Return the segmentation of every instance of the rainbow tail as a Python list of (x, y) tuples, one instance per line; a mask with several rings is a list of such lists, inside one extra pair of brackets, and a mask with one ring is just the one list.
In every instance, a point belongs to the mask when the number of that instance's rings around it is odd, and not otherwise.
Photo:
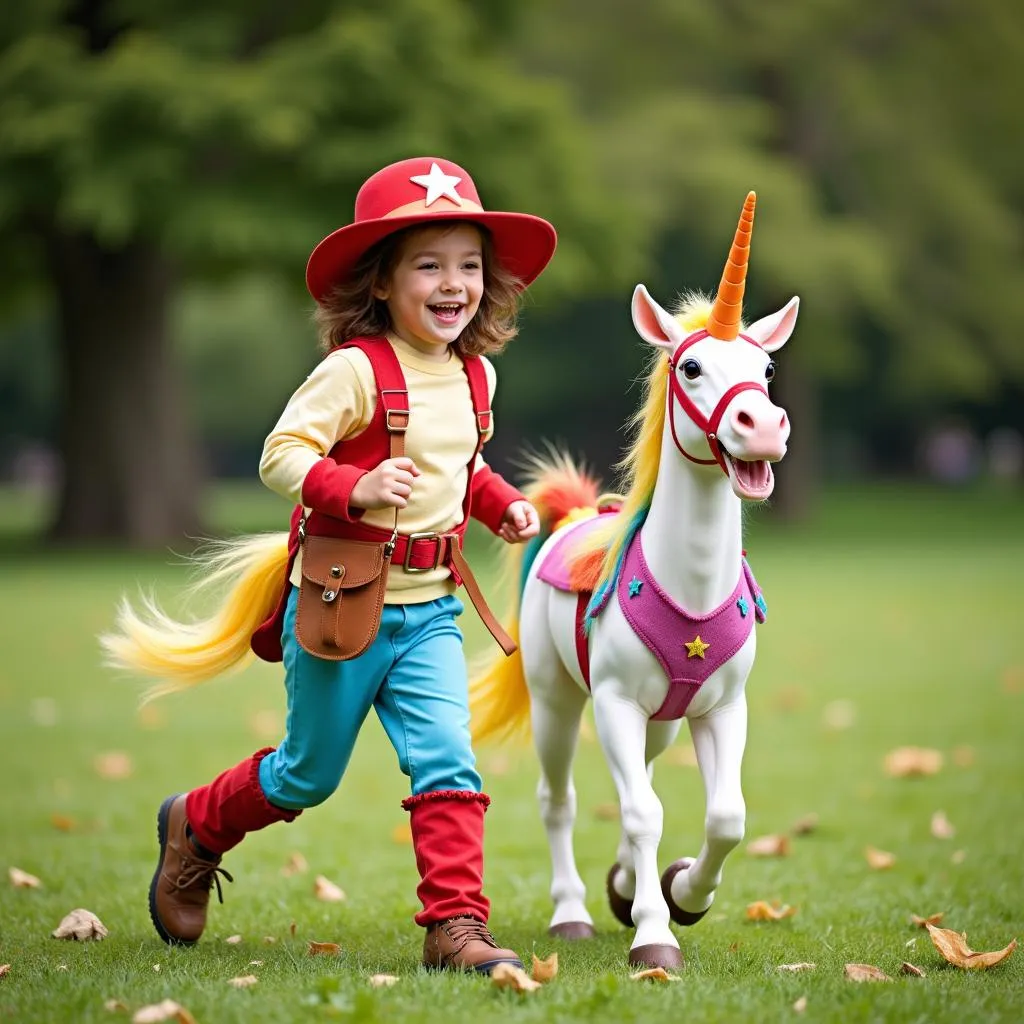
[[(541, 520), (541, 534), (524, 547), (510, 544), (504, 554), (503, 585), (512, 591), (505, 625), (511, 637), (519, 644), (519, 607), (530, 568), (544, 542), (553, 531), (569, 522), (595, 515), (601, 483), (574, 463), (568, 455), (552, 449), (547, 455), (531, 455), (527, 464), (529, 473), (523, 492), (537, 509)], [(485, 664), (471, 671), (470, 693), (471, 729), (474, 743), (527, 737), (529, 733), (530, 698), (523, 669), (521, 653), (518, 649), (511, 657), (487, 657)]]
[(143, 596), (139, 612), (124, 598), (118, 608), (115, 631), (99, 636), (108, 666), (161, 679), (161, 683), (147, 692), (146, 700), (202, 682), (233, 668), (240, 668), (252, 658), (250, 640), (254, 630), (272, 614), (281, 596), (288, 556), (288, 533), (272, 533), (213, 542), (195, 556), (198, 580), (191, 589), (193, 594), (227, 583), (230, 588), (219, 604), (206, 618), (180, 622), (167, 615), (150, 595)]

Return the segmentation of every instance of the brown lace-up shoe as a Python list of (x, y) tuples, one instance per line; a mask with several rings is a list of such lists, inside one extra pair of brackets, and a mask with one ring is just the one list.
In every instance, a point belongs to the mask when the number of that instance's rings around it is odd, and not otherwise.
[(488, 974), (500, 963), (507, 963), (522, 968), (522, 962), (514, 951), (499, 947), (488, 929), (483, 923), (472, 917), (457, 917), (429, 925), (424, 943), (423, 962), (428, 969), (445, 970), (471, 970)]
[(186, 798), (183, 794), (167, 798), (161, 806), (158, 816), (158, 838), (160, 846), (160, 859), (151, 883), (149, 894), (150, 915), (160, 937), (169, 944), (192, 945), (198, 940), (204, 930), (211, 887), (216, 884), (219, 901), (223, 902), (219, 874), (233, 882), (232, 876), (219, 866), (220, 858), (209, 854), (190, 838), (186, 830), (187, 822), (185, 814)]

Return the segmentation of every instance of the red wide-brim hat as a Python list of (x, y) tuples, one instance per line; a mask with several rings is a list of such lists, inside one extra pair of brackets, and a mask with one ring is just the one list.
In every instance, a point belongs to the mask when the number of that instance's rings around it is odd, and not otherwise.
[(464, 220), (482, 225), (491, 233), (495, 258), (525, 286), (535, 280), (553, 256), (558, 241), (554, 227), (544, 219), (530, 214), (484, 210), (472, 179), (462, 167), (440, 158), (425, 157), (403, 160), (381, 169), (364, 183), (356, 196), (354, 222), (330, 233), (313, 250), (306, 268), (307, 289), (318, 302), (338, 283), (345, 279), (368, 248), (393, 232), (414, 225), (426, 226), (448, 220)]

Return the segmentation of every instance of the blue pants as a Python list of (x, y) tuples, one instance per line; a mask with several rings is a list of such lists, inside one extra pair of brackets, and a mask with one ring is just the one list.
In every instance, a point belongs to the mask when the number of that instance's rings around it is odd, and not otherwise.
[(443, 790), (482, 790), (470, 742), (467, 675), (462, 636), (455, 620), (464, 608), (454, 595), (415, 605), (384, 605), (380, 630), (372, 645), (361, 656), (344, 662), (318, 659), (301, 648), (294, 635), (298, 588), (292, 586), (282, 630), (287, 701), (286, 735), (278, 748), (259, 763), (260, 786), (271, 803), (288, 810), (305, 809), (325, 801), (338, 786), (349, 761), (357, 735), (370, 708), (374, 708), (396, 752), (402, 772), (410, 778), (412, 795)]

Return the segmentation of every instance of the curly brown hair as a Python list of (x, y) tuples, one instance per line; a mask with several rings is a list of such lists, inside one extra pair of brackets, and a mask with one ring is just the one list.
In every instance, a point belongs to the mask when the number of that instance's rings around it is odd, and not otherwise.
[[(360, 257), (350, 275), (338, 284), (317, 304), (314, 313), (321, 349), (326, 352), (354, 338), (381, 336), (393, 327), (386, 302), (375, 297), (374, 292), (387, 288), (404, 244), (412, 234), (436, 226), (432, 225), (415, 225), (390, 234), (370, 248)], [(483, 257), (483, 292), (478, 311), (453, 345), (459, 356), (486, 355), (499, 353), (517, 333), (517, 316), (522, 288), (521, 282), (495, 258), (490, 232), (483, 226), (470, 220), (452, 220), (443, 222), (445, 231), (467, 224), (480, 232)]]

